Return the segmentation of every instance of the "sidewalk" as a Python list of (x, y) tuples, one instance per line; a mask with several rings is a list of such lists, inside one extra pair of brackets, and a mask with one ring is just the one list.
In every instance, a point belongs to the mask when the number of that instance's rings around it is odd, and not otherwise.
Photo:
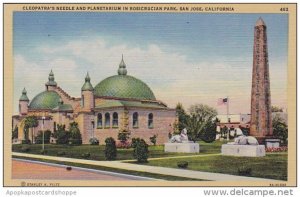
[(89, 160), (70, 158), (50, 156), (30, 154), (13, 152), (12, 155), (15, 156), (19, 156), (31, 158), (44, 159), (59, 161), (64, 162), (69, 162), (99, 166), (114, 168), (128, 170), (133, 171), (146, 172), (150, 173), (166, 175), (182, 177), (197, 179), (205, 180), (218, 181), (260, 181), (277, 182), (281, 182), (276, 180), (270, 179), (259, 178), (251, 177), (247, 177), (231, 175), (218, 173), (214, 173), (197, 171), (180, 169), (153, 166), (133, 164), (129, 163), (124, 163), (121, 161), (101, 161)]

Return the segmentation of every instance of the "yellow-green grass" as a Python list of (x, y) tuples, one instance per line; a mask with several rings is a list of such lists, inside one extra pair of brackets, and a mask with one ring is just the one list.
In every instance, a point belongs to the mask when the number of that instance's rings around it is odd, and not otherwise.
[[(74, 146), (66, 145), (46, 144), (45, 149), (46, 151), (44, 155), (55, 156), (60, 156), (72, 158), (88, 159), (93, 160), (97, 160), (101, 161), (105, 160), (105, 146), (103, 145), (97, 146), (99, 145), (86, 145)], [(220, 153), (222, 142), (218, 142), (208, 143), (203, 142), (199, 142), (201, 147), (200, 153), (168, 153), (164, 152), (164, 146), (162, 145), (153, 146), (149, 146), (149, 158), (172, 157), (177, 156), (192, 155), (207, 154)], [(29, 145), (25, 144), (24, 145), (20, 144), (12, 145), (12, 151), (17, 152), (23, 152), (21, 147), (28, 147), (29, 151), (25, 153), (34, 154), (41, 154), (42, 146), (41, 144), (33, 144)], [(117, 156), (116, 160), (130, 160), (134, 159), (133, 156), (133, 147), (128, 149), (117, 149)], [(89, 158), (84, 157), (84, 154), (88, 154), (87, 153), (91, 154)], [(66, 154), (64, 155), (59, 155), (59, 153), (63, 152)]]
[(215, 156), (201, 157), (177, 158), (171, 159), (151, 160), (147, 163), (142, 165), (160, 166), (165, 167), (178, 168), (177, 164), (178, 162), (187, 161), (188, 163), (188, 168), (186, 169), (207, 172), (222, 173), (226, 174), (239, 175), (239, 170), (244, 171), (251, 168), (251, 173), (246, 176), (274, 179), (281, 180), (287, 180), (287, 153), (281, 154), (268, 154), (264, 157), (243, 157), (225, 156), (219, 155)]

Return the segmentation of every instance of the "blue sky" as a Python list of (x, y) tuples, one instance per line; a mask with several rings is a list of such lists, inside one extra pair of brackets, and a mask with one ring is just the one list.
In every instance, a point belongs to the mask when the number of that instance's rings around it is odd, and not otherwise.
[(128, 73), (146, 82), (151, 88), (158, 99), (163, 101), (174, 107), (177, 102), (182, 102), (187, 109), (191, 104), (204, 103), (218, 109), (219, 113), (224, 113), (225, 109), (216, 106), (216, 102), (219, 97), (230, 96), (230, 112), (235, 113), (250, 113), (250, 101), (253, 37), (253, 28), (257, 19), (261, 16), (267, 25), (271, 86), (272, 104), (286, 108), (288, 15), (282, 14), (237, 14), (143, 13), (121, 13), (51, 12), (14, 12), (14, 29), (13, 29), (15, 80), (14, 88), (15, 98), (15, 112), (17, 112), (17, 102), (23, 87), (26, 86), (30, 100), (38, 93), (44, 90), (44, 84), (47, 80), (48, 74), (52, 68), (59, 85), (73, 96), (80, 97), (80, 89), (83, 83), (85, 74), (89, 71), (94, 86), (103, 79), (116, 73), (120, 59), (123, 52)]

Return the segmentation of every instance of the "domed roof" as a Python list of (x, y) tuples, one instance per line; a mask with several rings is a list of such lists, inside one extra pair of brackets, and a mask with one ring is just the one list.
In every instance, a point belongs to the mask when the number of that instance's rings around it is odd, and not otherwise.
[(61, 98), (58, 93), (57, 93), (53, 91), (44, 91), (35, 96), (32, 100), (29, 106), (30, 109), (52, 109), (58, 106)]
[(25, 86), (22, 92), (22, 94), (19, 100), (20, 101), (29, 101), (29, 98), (27, 96), (27, 92), (25, 88)]
[(122, 56), (122, 60), (119, 66), (118, 75), (115, 75), (107, 78), (103, 80), (95, 86), (94, 91), (94, 95), (97, 96), (109, 97), (126, 98), (132, 99), (147, 100), (156, 100), (156, 99), (151, 89), (142, 81), (132, 76), (127, 75), (126, 65), (125, 64)]
[(91, 83), (90, 82), (90, 78), (88, 72), (85, 79), (85, 82), (81, 89), (83, 91), (93, 91), (93, 87)]

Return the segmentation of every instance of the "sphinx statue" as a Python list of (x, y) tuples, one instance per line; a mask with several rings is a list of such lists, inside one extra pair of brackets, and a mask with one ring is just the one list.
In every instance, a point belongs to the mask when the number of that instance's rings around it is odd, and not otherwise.
[(259, 144), (256, 138), (252, 136), (246, 136), (242, 134), (241, 135), (235, 138), (234, 141), (235, 142), (230, 142), (227, 144), (240, 145), (259, 145)]
[(179, 135), (174, 135), (170, 138), (169, 142), (174, 143), (189, 143), (187, 132), (187, 130), (188, 129), (184, 128)]

